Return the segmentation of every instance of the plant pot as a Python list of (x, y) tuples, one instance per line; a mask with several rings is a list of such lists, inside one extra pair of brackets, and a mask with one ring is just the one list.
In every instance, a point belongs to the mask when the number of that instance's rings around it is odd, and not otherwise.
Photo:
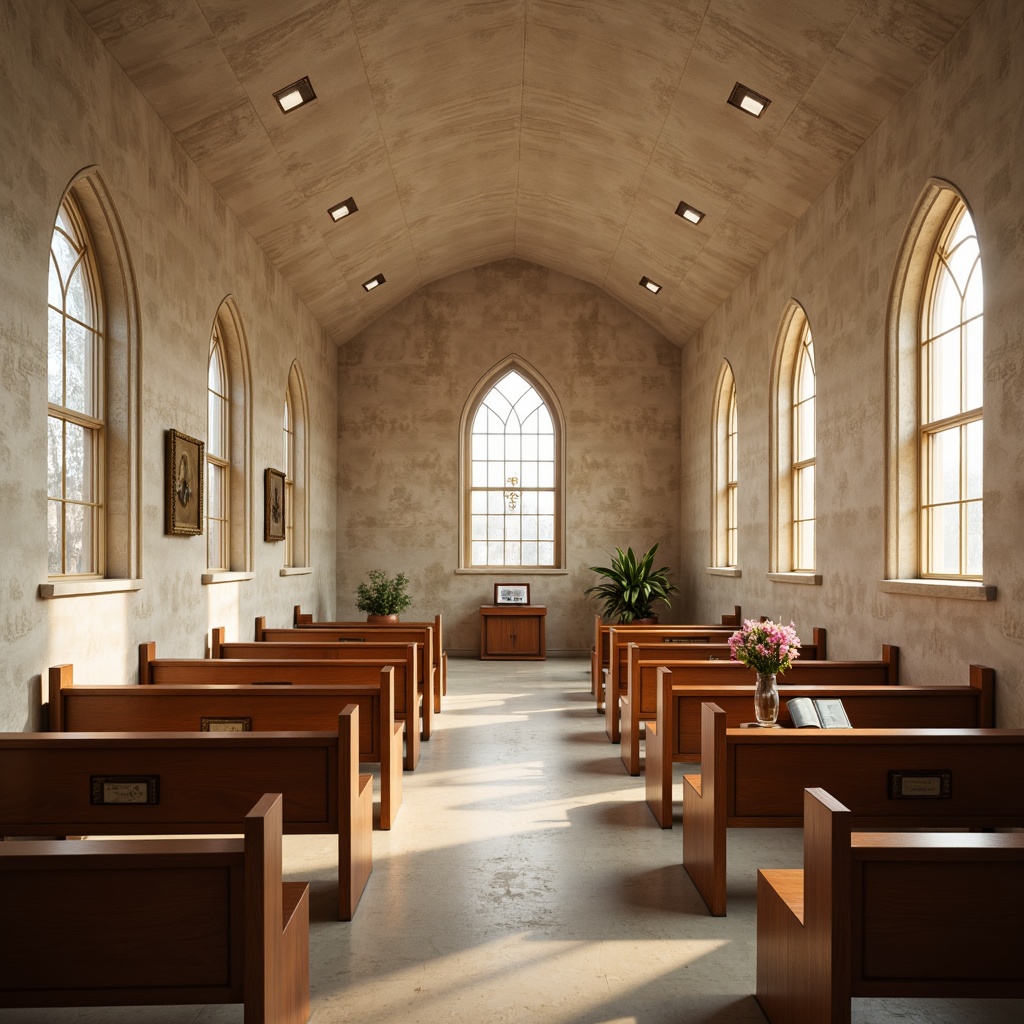
[(397, 624), (399, 621), (399, 616), (396, 612), (392, 614), (367, 614), (367, 623), (386, 624)]
[(634, 618), (629, 625), (651, 625), (658, 624), (659, 620), (658, 616), (649, 616), (651, 617), (639, 618)]

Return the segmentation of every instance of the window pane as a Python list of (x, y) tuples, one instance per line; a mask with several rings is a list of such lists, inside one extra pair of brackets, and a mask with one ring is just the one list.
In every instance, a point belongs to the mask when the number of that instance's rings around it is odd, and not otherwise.
[(553, 540), (554, 536), (554, 521), (552, 517), (546, 516), (538, 517), (539, 534), (541, 542)]
[(800, 468), (795, 474), (796, 490), (796, 517), (801, 520), (809, 520), (815, 518), (815, 496), (814, 491), (815, 469), (813, 465)]
[(521, 559), (520, 546), (518, 541), (509, 541), (505, 543), (504, 558), (504, 563), (510, 565), (516, 565), (521, 564)]
[(983, 505), (981, 501), (973, 501), (966, 506), (967, 524), (967, 562), (966, 571), (968, 575), (982, 576)]
[(92, 501), (92, 484), (89, 478), (92, 462), (86, 447), (91, 443), (83, 427), (68, 422), (65, 433), (65, 498), (75, 501)]
[(84, 259), (72, 269), (70, 281), (67, 287), (65, 309), (68, 316), (86, 324), (92, 324), (94, 320), (92, 306), (91, 291), (86, 274), (86, 265)]
[(522, 564), (527, 565), (534, 565), (538, 564), (538, 544), (534, 541), (524, 541), (521, 547)]
[(959, 327), (933, 340), (928, 347), (930, 378), (928, 420), (933, 421), (954, 415), (961, 411), (960, 350), (960, 332)]
[(471, 513), (477, 515), (486, 511), (486, 507), (487, 497), (486, 492), (480, 491), (473, 491), (471, 494)]
[(473, 565), (486, 565), (487, 549), (487, 544), (482, 541), (473, 540), (471, 547), (471, 557)]
[(937, 273), (933, 295), (931, 314), (928, 333), (933, 337), (950, 330), (961, 322), (961, 296), (948, 271), (944, 266), (940, 266)]
[(64, 460), (63, 433), (63, 421), (54, 417), (48, 417), (47, 432), (48, 449), (47, 456), (47, 478), (48, 496), (56, 498), (63, 497)]
[(490, 516), (488, 519), (488, 531), (487, 536), (490, 541), (501, 540), (504, 538), (504, 521), (502, 516)]
[(208, 567), (213, 569), (224, 568), (221, 562), (221, 548), (222, 526), (220, 521), (211, 517), (207, 522), (208, 551), (207, 555)]
[(50, 500), (47, 507), (48, 559), (48, 575), (60, 575), (63, 571), (61, 562), (63, 549), (62, 538), (62, 526), (63, 506), (61, 502)]
[(471, 518), (471, 539), (475, 541), (480, 540), (486, 540), (486, 524), (487, 520), (486, 516), (480, 515), (473, 515)]
[(553, 492), (547, 491), (538, 493), (538, 509), (541, 514), (552, 516), (554, 515), (555, 497)]
[(554, 467), (552, 463), (542, 463), (538, 466), (539, 470), (538, 486), (542, 488), (550, 488), (554, 487)]
[(92, 532), (93, 526), (93, 512), (91, 507), (83, 505), (65, 504), (66, 556), (67, 560), (65, 572), (69, 574), (83, 574), (91, 571), (93, 552)]
[(48, 312), (48, 401), (53, 404), (64, 405), (63, 388), (63, 316), (51, 308)]
[(487, 483), (487, 463), (482, 461), (473, 461), (471, 468), (471, 487), (485, 487)]
[(812, 399), (797, 406), (794, 411), (795, 419), (795, 461), (803, 461), (814, 457), (815, 451), (815, 401)]
[(538, 520), (536, 515), (525, 515), (521, 517), (522, 535), (522, 539), (527, 540), (534, 540), (538, 539)]
[(65, 360), (66, 388), (64, 404), (67, 408), (93, 416), (96, 411), (92, 400), (93, 390), (93, 364), (92, 332), (76, 322), (67, 320), (65, 332)]
[(554, 565), (554, 547), (553, 543), (543, 542), (538, 545), (538, 565), (547, 566)]
[(960, 573), (959, 559), (960, 547), (959, 524), (959, 505), (944, 505), (928, 509), (926, 513), (929, 535), (929, 562), (932, 572), (938, 574), (955, 575)]
[(223, 518), (223, 496), (221, 487), (222, 481), (222, 468), (214, 463), (207, 461), (207, 490), (206, 501), (207, 515), (211, 518)]
[(983, 495), (983, 421), (976, 421), (967, 425), (964, 429), (966, 437), (966, 493), (962, 496), (966, 499), (980, 499)]
[(480, 434), (474, 434), (471, 440), (471, 459), (476, 461), (485, 460), (487, 456), (487, 436)]
[(951, 275), (961, 292), (966, 292), (968, 279), (979, 258), (979, 249), (977, 241), (973, 234), (973, 228), (969, 217), (963, 217), (951, 241), (951, 249), (948, 259), (948, 264)]
[(980, 408), (983, 402), (983, 319), (977, 318), (966, 324), (964, 330), (965, 335), (966, 393), (965, 410)]
[(503, 564), (504, 552), (504, 543), (500, 540), (490, 540), (487, 546), (487, 564), (499, 565)]
[(980, 260), (973, 266), (973, 271), (969, 280), (963, 308), (965, 318), (972, 318), (981, 316), (983, 312), (984, 299), (983, 290), (983, 280)]
[(955, 427), (932, 435), (929, 447), (930, 454), (929, 465), (929, 485), (927, 499), (928, 503), (954, 502), (960, 499), (960, 428)]
[(519, 462), (521, 455), (520, 435), (509, 434), (504, 437), (504, 457), (506, 461)]
[(504, 499), (503, 492), (491, 491), (487, 493), (487, 512), (493, 515), (501, 515), (504, 511)]
[(505, 539), (518, 541), (520, 539), (521, 519), (518, 515), (509, 515), (504, 518)]

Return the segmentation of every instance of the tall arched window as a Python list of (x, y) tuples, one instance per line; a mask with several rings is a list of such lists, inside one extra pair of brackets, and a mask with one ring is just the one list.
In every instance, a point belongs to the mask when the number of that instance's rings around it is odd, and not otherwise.
[(469, 568), (531, 567), (556, 568), (563, 565), (562, 431), (560, 414), (550, 392), (539, 376), (511, 356), (477, 386), (463, 414), (463, 565)]
[(306, 391), (300, 367), (296, 361), (290, 369), (285, 396), (282, 437), (285, 478), (285, 530), (286, 536), (285, 567), (309, 566), (308, 501), (308, 459), (307, 426), (308, 419)]
[(771, 421), (770, 537), (771, 547), (770, 569), (773, 574), (789, 575), (798, 581), (821, 582), (816, 570), (816, 372), (812, 332), (805, 312), (798, 303), (792, 302), (784, 315), (775, 351), (772, 374), (774, 412)]
[(208, 584), (251, 572), (251, 413), (249, 399), (251, 388), (247, 349), (239, 315), (231, 299), (221, 303), (211, 333), (208, 369), (208, 426), (206, 447), (207, 483), (205, 510), (208, 572), (202, 580)]
[[(889, 363), (887, 411), (886, 576), (896, 590), (906, 589), (915, 580), (950, 581), (944, 592), (951, 596), (992, 598), (994, 588), (977, 587), (983, 573), (983, 289), (981, 252), (975, 226), (964, 198), (949, 183), (937, 180), (928, 183), (908, 227), (896, 269), (889, 323)], [(921, 583), (930, 594), (935, 586)]]
[(104, 532), (103, 499), (105, 354), (103, 328), (104, 317), (97, 266), (85, 222), (71, 194), (61, 203), (51, 242), (48, 295), (48, 571), (51, 576), (102, 575), (104, 568), (101, 538)]
[(735, 568), (738, 564), (738, 455), (737, 451), (738, 429), (736, 387), (733, 372), (728, 362), (723, 362), (719, 375), (713, 421), (713, 447), (712, 456), (713, 478), (713, 540), (712, 565), (722, 568)]

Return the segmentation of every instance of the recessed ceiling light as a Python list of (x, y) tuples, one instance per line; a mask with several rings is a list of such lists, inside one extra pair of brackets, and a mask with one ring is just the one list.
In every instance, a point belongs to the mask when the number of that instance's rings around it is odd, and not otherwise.
[(675, 214), (693, 224), (698, 224), (704, 217), (704, 213), (684, 202), (680, 202), (677, 207)]
[(736, 83), (729, 98), (728, 103), (754, 116), (759, 118), (770, 103), (769, 99), (740, 84)]
[(374, 277), (363, 283), (362, 287), (368, 292), (373, 290), (386, 282), (383, 274), (379, 273)]
[(285, 88), (272, 93), (283, 113), (291, 112), (301, 106), (314, 100), (316, 95), (307, 76)]
[(647, 276), (643, 276), (640, 281), (639, 284), (653, 294), (657, 294), (662, 289), (661, 285), (648, 278)]
[(333, 220), (336, 222), (353, 213), (357, 212), (358, 208), (353, 198), (349, 197), (348, 199), (331, 207), (327, 211)]

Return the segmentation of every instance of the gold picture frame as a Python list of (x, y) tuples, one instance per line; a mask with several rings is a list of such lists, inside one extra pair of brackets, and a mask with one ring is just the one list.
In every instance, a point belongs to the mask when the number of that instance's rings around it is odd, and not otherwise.
[(205, 443), (171, 428), (167, 431), (166, 450), (166, 533), (174, 535), (202, 535), (204, 527), (203, 503), (204, 499)]
[(264, 540), (268, 542), (276, 542), (285, 540), (286, 519), (285, 500), (285, 474), (279, 470), (266, 468), (265, 476)]

